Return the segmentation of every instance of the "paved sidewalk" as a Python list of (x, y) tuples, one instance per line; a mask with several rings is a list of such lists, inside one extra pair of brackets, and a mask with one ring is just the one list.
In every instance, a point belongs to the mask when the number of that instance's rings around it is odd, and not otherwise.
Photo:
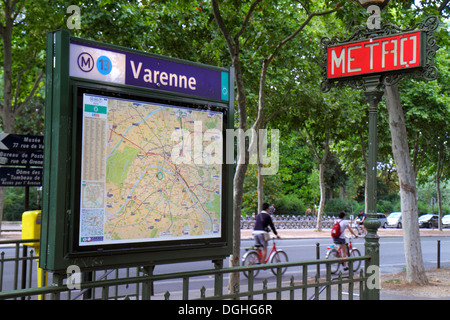
[[(313, 229), (278, 229), (277, 231), (282, 238), (287, 239), (298, 239), (331, 238), (331, 229), (324, 229), (320, 232)], [(0, 240), (11, 239), (21, 239), (21, 232), (22, 226), (21, 222), (17, 222), (3, 221), (1, 227), (2, 231), (0, 235)], [(378, 233), (379, 237), (399, 237), (403, 236), (403, 229), (379, 228)], [(450, 236), (450, 229), (444, 229), (440, 231), (436, 229), (420, 229), (421, 236)], [(241, 239), (248, 239), (252, 238), (252, 229), (246, 229), (241, 231)]]
[[(320, 232), (313, 229), (279, 229), (278, 232), (282, 239), (303, 239), (326, 238), (331, 238), (331, 229), (324, 229)], [(15, 222), (3, 221), (1, 228), (0, 240), (8, 240), (21, 239), (21, 229), (22, 227), (21, 222)], [(381, 237), (403, 237), (403, 229), (396, 229), (386, 228), (388, 229), (379, 228), (377, 234)], [(450, 229), (444, 229), (440, 231), (436, 229), (420, 229), (421, 236), (450, 236)], [(247, 229), (245, 230), (241, 230), (241, 239), (252, 239), (252, 229)]]
[[(316, 230), (310, 229), (282, 229), (277, 231), (281, 238), (288, 239), (298, 239), (331, 238), (331, 229), (324, 229), (320, 232)], [(391, 228), (384, 229), (380, 228), (377, 233), (379, 237), (403, 237), (403, 229), (389, 229)], [(450, 236), (450, 229), (445, 229), (442, 231), (435, 229), (420, 229), (421, 236)], [(252, 239), (252, 230), (241, 230), (241, 239)]]

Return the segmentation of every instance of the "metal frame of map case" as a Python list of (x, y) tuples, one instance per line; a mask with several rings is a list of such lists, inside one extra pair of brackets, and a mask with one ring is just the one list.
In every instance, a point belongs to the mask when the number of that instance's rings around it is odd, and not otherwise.
[[(71, 37), (68, 31), (61, 30), (47, 34), (47, 45), (45, 139), (43, 188), (43, 201), (40, 267), (48, 271), (63, 272), (72, 264), (86, 271), (111, 267), (140, 266), (153, 266), (158, 264), (198, 260), (222, 260), (232, 252), (232, 185), (234, 164), (221, 163), (220, 190), (206, 185), (207, 180), (188, 181), (189, 171), (180, 164), (170, 164), (168, 152), (176, 150), (173, 143), (171, 151), (150, 146), (152, 138), (146, 136), (151, 132), (157, 137), (158, 121), (170, 121), (170, 129), (183, 130), (178, 137), (178, 145), (190, 135), (195, 139), (200, 123), (204, 126), (202, 133), (214, 129), (233, 129), (234, 74), (232, 68), (220, 68), (147, 53), (107, 44)], [(210, 212), (206, 205), (221, 213), (218, 223), (209, 225), (205, 237), (194, 232), (199, 227), (194, 214)], [(119, 126), (119, 122), (107, 118), (118, 110), (112, 107), (118, 100), (126, 112), (134, 111), (135, 121), (122, 115), (122, 119), (133, 131)], [(142, 178), (143, 173), (150, 174), (141, 181), (147, 185), (139, 194), (130, 191), (129, 180), (138, 177)], [(114, 229), (135, 223), (126, 233), (120, 233), (104, 226), (109, 217), (114, 217)], [(158, 161), (143, 171), (137, 160), (152, 157)], [(195, 120), (216, 116), (223, 121), (221, 127), (210, 119), (210, 127)], [(194, 162), (197, 177), (206, 173), (208, 169)], [(154, 117), (149, 110), (159, 106), (161, 112)], [(145, 110), (149, 111), (145, 122), (140, 117)], [(200, 154), (193, 143), (192, 155)], [(170, 190), (177, 193), (168, 201)], [(147, 236), (138, 234), (139, 229), (144, 229)], [(124, 187), (124, 193), (116, 191), (118, 186)], [(164, 198), (166, 205), (157, 205)], [(223, 152), (226, 145), (223, 134)], [(186, 209), (190, 202), (192, 210)], [(116, 120), (121, 116), (116, 113)]]

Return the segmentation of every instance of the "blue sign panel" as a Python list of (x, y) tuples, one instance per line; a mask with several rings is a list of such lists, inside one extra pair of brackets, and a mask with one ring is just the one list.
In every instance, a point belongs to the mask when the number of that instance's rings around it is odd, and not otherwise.
[(129, 52), (100, 47), (82, 42), (72, 41), (70, 47), (70, 76), (108, 82), (188, 95), (198, 97), (225, 101), (229, 101), (229, 73), (218, 68), (213, 68), (197, 64), (187, 63), (181, 60), (166, 59), (162, 57)]

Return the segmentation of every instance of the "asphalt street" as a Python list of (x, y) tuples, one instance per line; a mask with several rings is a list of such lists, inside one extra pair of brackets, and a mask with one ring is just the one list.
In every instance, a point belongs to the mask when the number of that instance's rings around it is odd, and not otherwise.
[[(288, 255), (290, 261), (296, 261), (313, 260), (317, 258), (317, 246), (319, 249), (319, 258), (323, 259), (328, 247), (332, 242), (327, 232), (320, 234), (313, 234), (308, 237), (288, 237), (286, 232), (280, 232), (283, 238), (276, 241), (278, 248), (282, 248)], [(381, 236), (380, 241), (380, 270), (382, 274), (397, 273), (405, 270), (405, 264), (403, 241), (403, 236)], [(442, 268), (450, 268), (450, 238), (446, 232), (444, 236), (421, 236), (423, 258), (426, 270), (436, 268), (437, 264), (437, 245), (439, 240), (441, 253), (440, 262)], [(199, 262), (180, 263), (156, 266), (153, 274), (173, 273), (206, 269), (214, 269), (212, 261), (197, 261)], [(155, 282), (154, 289), (154, 298), (162, 299), (164, 294), (169, 290), (173, 299), (181, 296), (182, 288), (182, 281), (177, 279)], [(201, 277), (191, 278), (189, 282), (189, 289), (193, 296), (198, 296), (202, 286), (211, 291), (214, 285), (214, 276), (202, 276)], [(3, 273), (3, 281), (2, 290), (13, 290), (14, 269), (12, 263), (6, 264)], [(270, 284), (277, 280), (270, 270), (260, 272), (256, 280), (262, 282), (265, 278)], [(253, 240), (247, 235), (243, 233), (241, 244), (241, 257), (244, 253), (246, 248), (252, 246)], [(1, 247), (0, 251), (5, 259), (13, 257), (15, 249), (10, 247)], [(292, 276), (300, 278), (301, 274), (298, 269), (287, 270), (283, 278), (285, 282)], [(364, 238), (353, 239), (353, 246), (357, 248), (364, 254)], [(241, 284), (246, 286), (246, 278), (241, 275)], [(228, 284), (228, 275), (224, 275), (224, 284)], [(224, 259), (224, 267), (228, 267), (228, 259)], [(102, 272), (98, 272), (97, 277), (101, 276)], [(311, 270), (311, 278), (315, 271)], [(320, 273), (325, 274), (324, 268)], [(135, 275), (132, 270), (131, 276)]]

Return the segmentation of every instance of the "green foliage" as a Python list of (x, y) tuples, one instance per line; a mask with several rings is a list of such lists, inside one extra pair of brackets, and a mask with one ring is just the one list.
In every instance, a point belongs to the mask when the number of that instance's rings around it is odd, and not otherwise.
[[(257, 212), (258, 205), (257, 200), (257, 169), (256, 165), (249, 165), (246, 175), (244, 185), (244, 191), (242, 207), (242, 216), (251, 215)], [(263, 177), (264, 189), (264, 201), (270, 204), (274, 204), (282, 195), (281, 183), (280, 174), (274, 175), (268, 175)]]
[[(4, 203), (4, 220), (13, 221), (21, 221), (25, 206), (25, 188), (21, 187), (15, 187), (13, 188), (7, 188)], [(29, 210), (35, 210), (38, 208), (37, 204), (38, 192), (36, 187), (30, 187)]]
[(281, 132), (280, 137), (281, 142), (279, 147), (280, 151), (280, 160), (279, 173), (282, 183), (284, 194), (294, 194), (298, 197), (305, 199), (306, 203), (311, 203), (312, 185), (308, 182), (315, 165), (314, 160), (308, 148), (300, 138), (298, 135), (292, 132), (291, 133)]
[(396, 212), (401, 211), (401, 208), (400, 199), (392, 201), (386, 200), (379, 200), (377, 205), (378, 209), (378, 212), (388, 214), (392, 212)]
[(275, 214), (280, 215), (302, 215), (306, 212), (306, 207), (301, 199), (296, 196), (296, 195), (291, 194), (289, 195), (282, 195), (279, 199), (275, 201), (275, 207), (276, 209)]
[[(246, 87), (249, 126), (257, 115), (260, 70), (263, 60), (271, 53), (279, 42), (299, 27), (309, 13), (340, 7), (336, 13), (321, 17), (315, 17), (295, 39), (286, 44), (271, 63), (267, 74), (265, 100), (266, 116), (282, 108), (285, 112), (270, 121), (266, 127), (281, 129), (279, 174), (264, 177), (265, 201), (275, 203), (278, 214), (291, 214), (304, 213), (306, 207), (317, 205), (319, 198), (319, 185), (317, 164), (307, 142), (305, 131), (306, 126), (319, 147), (325, 137), (326, 130), (330, 129), (332, 158), (327, 164), (326, 182), (328, 187), (336, 188), (345, 184), (349, 199), (329, 199), (325, 209), (329, 212), (354, 212), (363, 207), (365, 176), (363, 146), (367, 153), (367, 104), (361, 91), (345, 88), (334, 89), (325, 95), (320, 92), (321, 70), (319, 63), (321, 59), (320, 39), (325, 36), (345, 39), (358, 27), (364, 26), (369, 14), (353, 1), (300, 1), (278, 0), (259, 3), (239, 41), (243, 73)], [(44, 67), (46, 32), (66, 27), (67, 7), (73, 3), (81, 8), (81, 29), (70, 31), (76, 36), (184, 59), (220, 66), (230, 65), (231, 61), (224, 39), (215, 22), (210, 1), (147, 1), (106, 0), (98, 1), (18, 1), (24, 5), (13, 32), (13, 96), (17, 93), (18, 102), (23, 101), (31, 90), (37, 75)], [(418, 142), (418, 160), (424, 154), (418, 180), (421, 185), (431, 184), (431, 188), (435, 188), (434, 176), (437, 169), (437, 154), (449, 153), (450, 86), (448, 20), (449, 6), (438, 10), (443, 1), (431, 0), (414, 1), (392, 1), (382, 14), (383, 22), (400, 24), (405, 28), (423, 20), (424, 14), (441, 14), (441, 25), (436, 37), (441, 49), (437, 52), (436, 65), (439, 70), (439, 79), (433, 82), (405, 79), (399, 84), (411, 148)], [(379, 211), (387, 213), (399, 210), (398, 187), (392, 161), (389, 131), (385, 106), (380, 102), (378, 128), (379, 182)], [(43, 79), (31, 102), (16, 119), (17, 133), (41, 134), (43, 129), (44, 83)], [(219, 2), (225, 24), (233, 36), (239, 30), (252, 1), (233, 1)], [(250, 165), (244, 187), (243, 214), (251, 214), (256, 210), (256, 167)], [(17, 218), (23, 210), (23, 188), (8, 188), (5, 204), (5, 219)], [(419, 212), (431, 211), (428, 197), (419, 200)], [(443, 192), (444, 210), (450, 207), (448, 192)], [(3, 63), (3, 50), (0, 51), (0, 63)], [(0, 96), (3, 92), (3, 80), (0, 84)], [(448, 181), (450, 169), (442, 182)], [(0, 79), (4, 76), (0, 66)], [(16, 82), (21, 73), (21, 83)], [(0, 49), (5, 45), (0, 41)], [(449, 167), (448, 160), (443, 165)]]
[(353, 200), (334, 198), (336, 199), (332, 199), (328, 200), (325, 206), (324, 210), (327, 214), (336, 213), (343, 211), (354, 214), (355, 213), (357, 213), (359, 209), (362, 209), (362, 206), (357, 202)]

